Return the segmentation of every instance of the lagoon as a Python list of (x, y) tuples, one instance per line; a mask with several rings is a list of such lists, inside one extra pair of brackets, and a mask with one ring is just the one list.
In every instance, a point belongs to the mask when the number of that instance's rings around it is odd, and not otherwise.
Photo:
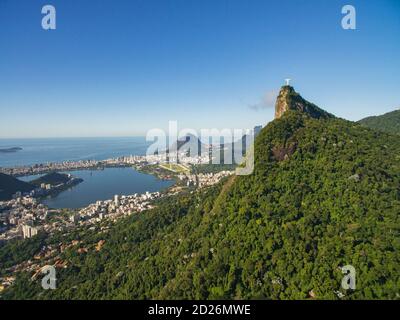
[[(134, 168), (128, 167), (123, 168), (107, 168), (103, 170), (91, 170), (69, 171), (63, 173), (71, 173), (74, 177), (83, 178), (83, 182), (55, 196), (46, 198), (42, 202), (50, 208), (58, 209), (65, 208), (75, 209), (84, 207), (99, 200), (104, 200), (111, 199), (116, 195), (128, 195), (136, 193), (145, 193), (146, 191), (153, 192), (160, 191), (170, 186), (175, 182), (172, 180), (161, 180), (154, 176), (136, 171)], [(31, 178), (24, 177), (22, 180), (26, 181)], [(33, 180), (38, 177), (32, 177)]]

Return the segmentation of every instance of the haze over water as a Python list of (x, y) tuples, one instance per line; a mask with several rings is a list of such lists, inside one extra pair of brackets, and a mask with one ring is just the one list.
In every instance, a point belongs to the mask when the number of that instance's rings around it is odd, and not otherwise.
[(73, 161), (84, 160), (101, 160), (123, 156), (136, 155), (144, 155), (151, 142), (146, 142), (145, 137), (110, 137), (106, 138), (54, 138), (32, 139), (0, 139), (0, 148), (22, 147), (22, 150), (11, 153), (0, 153), (0, 167), (8, 167), (28, 165), (51, 162), (60, 162), (69, 160)]

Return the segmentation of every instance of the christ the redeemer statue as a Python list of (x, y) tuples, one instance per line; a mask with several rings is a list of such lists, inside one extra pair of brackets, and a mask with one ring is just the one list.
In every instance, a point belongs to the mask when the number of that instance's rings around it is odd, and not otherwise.
[(291, 79), (288, 78), (284, 80), (286, 81), (286, 86), (289, 86), (290, 84)]

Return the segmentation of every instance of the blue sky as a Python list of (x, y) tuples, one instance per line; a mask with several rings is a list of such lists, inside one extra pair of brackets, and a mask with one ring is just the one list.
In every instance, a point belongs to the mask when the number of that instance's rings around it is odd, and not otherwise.
[[(347, 1), (331, 0), (297, 0), (277, 1), (233, 0), (149, 0), (115, 1), (0, 0), (0, 109), (1, 115), (0, 138), (21, 137), (125, 136), (144, 135), (151, 128), (167, 128), (169, 120), (177, 120), (180, 128), (250, 128), (258, 124), (265, 124), (274, 118), (271, 98), (286, 77), (292, 78), (294, 87), (305, 98), (340, 117), (355, 120), (371, 115), (381, 114), (400, 107), (400, 2), (396, 0)], [(46, 4), (54, 5), (57, 11), (57, 30), (44, 31), (41, 27), (41, 7)], [(350, 3), (357, 9), (357, 30), (342, 30), (341, 25), (341, 7)]]

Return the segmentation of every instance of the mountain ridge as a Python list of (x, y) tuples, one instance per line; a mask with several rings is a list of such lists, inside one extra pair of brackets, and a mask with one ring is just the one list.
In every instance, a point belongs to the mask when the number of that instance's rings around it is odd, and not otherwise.
[[(60, 258), (68, 262), (68, 268), (58, 270), (57, 289), (43, 292), (40, 285), (27, 280), (29, 275), (19, 277), (15, 285), (5, 292), (4, 298), (15, 298), (22, 294), (26, 298), (73, 299), (362, 299), (397, 299), (400, 285), (400, 244), (399, 240), (400, 210), (400, 142), (397, 137), (366, 128), (356, 123), (326, 115), (323, 109), (301, 108), (286, 109), (280, 117), (265, 126), (255, 140), (255, 166), (252, 175), (231, 177), (208, 189), (164, 199), (153, 209), (141, 215), (133, 215), (112, 227), (107, 234), (88, 231), (68, 234), (69, 241), (79, 238), (82, 246), (92, 248), (101, 240), (106, 240), (101, 252), (91, 250), (81, 256), (74, 247), (65, 251)], [(343, 276), (340, 266), (353, 265), (357, 273), (357, 289), (347, 291), (340, 287)], [(9, 255), (11, 249), (7, 247), (0, 248), (0, 257)]]
[(373, 116), (367, 117), (358, 121), (360, 124), (370, 128), (390, 133), (396, 134), (400, 134), (400, 109), (399, 109), (377, 116)]
[(295, 110), (309, 114), (312, 118), (333, 118), (334, 116), (328, 112), (320, 108), (314, 104), (304, 99), (301, 95), (296, 92), (292, 86), (286, 85), (282, 86), (278, 95), (275, 106), (275, 119), (279, 119), (286, 112), (290, 110)]

